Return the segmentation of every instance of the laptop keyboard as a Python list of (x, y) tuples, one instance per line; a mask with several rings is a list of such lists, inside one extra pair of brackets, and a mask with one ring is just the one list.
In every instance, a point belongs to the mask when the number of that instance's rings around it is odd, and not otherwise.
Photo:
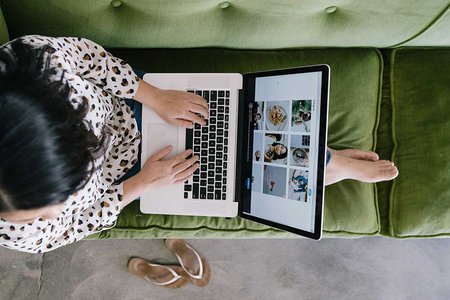
[(184, 198), (214, 200), (226, 200), (227, 169), (228, 151), (229, 108), (229, 102), (230, 90), (188, 90), (188, 92), (194, 93), (203, 97), (209, 103), (209, 119), (204, 127), (196, 123), (193, 129), (186, 129), (186, 149), (193, 149), (193, 155), (199, 155), (200, 168), (195, 171), (192, 179), (192, 183), (185, 183), (184, 188)]

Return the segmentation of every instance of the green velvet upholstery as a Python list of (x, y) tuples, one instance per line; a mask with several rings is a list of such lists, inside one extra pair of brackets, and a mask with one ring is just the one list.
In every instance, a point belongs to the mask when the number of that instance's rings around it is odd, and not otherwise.
[[(184, 1), (142, 0), (2, 0), (0, 15), (0, 43), (16, 37), (27, 34), (38, 34), (54, 36), (83, 36), (101, 44), (136, 68), (151, 72), (245, 72), (327, 62), (331, 67), (331, 83), (329, 145), (337, 149), (347, 148), (376, 149), (382, 159), (394, 159), (400, 173), (395, 181), (370, 184), (345, 181), (326, 188), (323, 235), (330, 237), (354, 237), (379, 234), (397, 238), (420, 237), (444, 237), (450, 235), (450, 87), (450, 48), (385, 49), (401, 46), (450, 46), (450, 0), (419, 1), (401, 0), (322, 1), (310, 0), (229, 0), (188, 0)], [(201, 238), (295, 237), (288, 233), (240, 219), (145, 215), (139, 213), (139, 202), (126, 206), (115, 227), (89, 238), (163, 238), (170, 237)], [(383, 48), (380, 52), (373, 48), (349, 48), (362, 46)], [(329, 47), (348, 47), (343, 49)]]
[(450, 230), (450, 71), (450, 49), (401, 49), (392, 53), (392, 73), (391, 77), (393, 120), (393, 132), (395, 144), (393, 156), (401, 175), (394, 182), (390, 200), (390, 230), (392, 236), (399, 237), (450, 236)]
[[(107, 47), (165, 48), (180, 47), (219, 47), (249, 49), (268, 49), (298, 47), (342, 47), (361, 46), (388, 47), (402, 42), (420, 33), (439, 17), (449, 4), (447, 0), (418, 1), (400, 0), (391, 1), (379, 0), (350, 1), (346, 0), (325, 1), (309, 0), (230, 0), (227, 8), (220, 8), (218, 0), (189, 1), (143, 0), (76, 0), (2, 0), (5, 16), (10, 28), (11, 37), (34, 33), (55, 36), (82, 36), (94, 40)], [(446, 45), (450, 45), (448, 36), (443, 40)], [(448, 33), (445, 27), (440, 29), (442, 34)]]
[[(380, 91), (380, 77), (382, 70), (382, 61), (379, 52), (373, 49), (331, 50), (242, 51), (211, 49), (192, 49), (188, 50), (112, 50), (116, 56), (123, 58), (136, 68), (151, 72), (246, 72), (313, 64), (326, 63), (330, 65), (332, 77), (331, 84), (329, 131), (329, 146), (337, 149), (348, 148), (375, 149)], [(256, 223), (235, 218), (230, 220), (219, 218), (144, 215), (139, 212), (139, 203), (136, 202), (122, 212), (115, 227), (108, 231), (101, 233), (103, 237), (139, 238), (152, 237), (249, 237), (266, 237), (270, 236), (287, 237), (291, 235)], [(361, 183), (354, 181), (345, 181), (327, 188), (325, 194), (324, 230), (326, 236), (350, 236), (371, 235), (379, 233), (379, 223), (375, 185)], [(347, 89), (351, 84), (353, 89)]]
[(7, 28), (5, 20), (1, 8), (0, 11), (0, 44), (2, 44), (8, 41), (9, 39), (8, 31)]

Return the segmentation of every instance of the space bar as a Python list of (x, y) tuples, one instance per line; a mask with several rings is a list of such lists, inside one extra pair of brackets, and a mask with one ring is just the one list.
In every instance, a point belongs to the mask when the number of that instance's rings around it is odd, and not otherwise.
[(193, 147), (192, 142), (193, 144), (193, 129), (186, 129), (185, 149), (192, 149)]

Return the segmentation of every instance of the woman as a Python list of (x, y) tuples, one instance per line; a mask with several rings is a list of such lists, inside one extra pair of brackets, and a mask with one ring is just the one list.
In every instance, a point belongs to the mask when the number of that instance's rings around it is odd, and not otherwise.
[(133, 200), (155, 187), (186, 181), (198, 167), (197, 156), (187, 159), (192, 152), (188, 150), (170, 159), (164, 159), (173, 149), (168, 146), (148, 160), (140, 172), (124, 181), (119, 181), (138, 161), (140, 135), (133, 113), (122, 97), (132, 98), (150, 107), (169, 123), (190, 128), (194, 122), (204, 125), (205, 121), (194, 113), (208, 117), (207, 103), (199, 96), (183, 92), (159, 90), (139, 79), (128, 64), (112, 56), (100, 46), (86, 39), (74, 38), (53, 38), (38, 36), (27, 36), (4, 45), (0, 50), (0, 170), (0, 245), (26, 252), (45, 252), (79, 240), (88, 235), (114, 226), (119, 212)]
[(264, 152), (264, 161), (266, 162), (270, 162), (278, 160), (285, 159), (287, 156), (287, 149), (285, 145), (279, 142), (281, 139), (281, 134), (266, 134), (266, 138), (271, 142), (267, 144), (267, 145)]
[[(48, 251), (79, 240), (90, 234), (113, 227), (120, 211), (134, 199), (157, 187), (186, 181), (198, 167), (197, 156), (189, 157), (193, 151), (188, 150), (170, 159), (165, 159), (172, 151), (170, 145), (148, 159), (142, 169), (132, 177), (130, 171), (135, 164), (138, 169), (140, 134), (133, 112), (122, 97), (131, 98), (150, 107), (169, 123), (179, 126), (192, 127), (194, 122), (203, 125), (207, 124), (197, 113), (208, 119), (208, 106), (204, 99), (194, 94), (179, 91), (161, 90), (146, 83), (138, 78), (130, 66), (107, 52), (100, 46), (88, 40), (79, 38), (54, 38), (39, 36), (28, 36), (3, 45), (0, 52), (0, 245), (21, 251), (37, 253)], [(379, 161), (376, 153), (350, 149), (337, 152), (330, 149), (326, 180), (327, 185), (347, 178), (371, 182), (393, 179), (399, 173), (390, 161)], [(278, 144), (273, 146), (271, 159), (280, 158), (288, 152), (285, 146)]]

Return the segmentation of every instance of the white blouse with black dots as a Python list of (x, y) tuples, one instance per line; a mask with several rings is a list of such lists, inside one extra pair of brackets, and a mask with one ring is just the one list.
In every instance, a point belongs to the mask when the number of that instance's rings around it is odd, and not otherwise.
[[(66, 37), (56, 38), (33, 35), (24, 37), (24, 41), (30, 45), (37, 47), (48, 45), (55, 50), (51, 58), (51, 65), (59, 70), (59, 79), (64, 70), (64, 78), (69, 84), (71, 88), (70, 102), (76, 107), (83, 99), (89, 100), (90, 108), (85, 119), (90, 122), (96, 135), (100, 136), (103, 126), (108, 126), (111, 135), (105, 156), (97, 160), (96, 165), (100, 166), (84, 188), (70, 196), (65, 202), (65, 209), (57, 218), (49, 220), (37, 219), (27, 224), (16, 224), (0, 218), (0, 245), (9, 248), (25, 252), (38, 253), (49, 251), (64, 245), (78, 241), (88, 235), (113, 227), (121, 210), (120, 204), (123, 192), (123, 185), (113, 183), (123, 176), (137, 161), (140, 136), (135, 119), (132, 112), (122, 98), (133, 98), (137, 90), (139, 80), (130, 66), (120, 59), (113, 56), (99, 45), (87, 39)], [(7, 43), (1, 47), (9, 47)], [(2, 67), (0, 63), (0, 72)]]

